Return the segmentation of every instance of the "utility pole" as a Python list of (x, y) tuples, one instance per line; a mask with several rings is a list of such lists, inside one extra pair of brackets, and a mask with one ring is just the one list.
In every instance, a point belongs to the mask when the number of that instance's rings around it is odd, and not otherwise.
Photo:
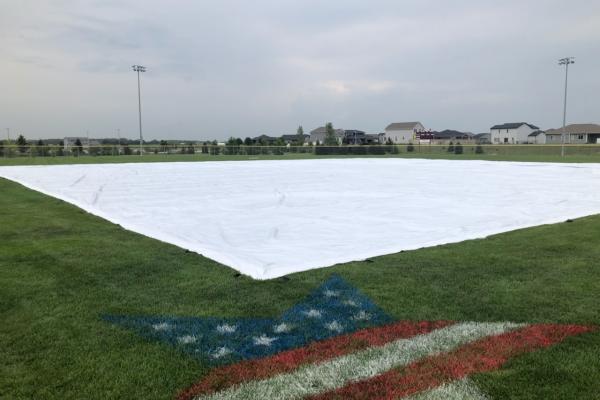
[(10, 128), (6, 128), (7, 134), (7, 141), (6, 146), (7, 146), (5, 150), (4, 149), (4, 154), (7, 159), (10, 151)]
[(146, 67), (139, 65), (133, 65), (132, 67), (134, 72), (137, 72), (138, 92), (138, 100), (139, 122), (139, 131), (140, 149), (139, 147), (140, 156), (142, 156), (143, 146), (142, 124), (141, 109), (141, 100), (140, 77), (140, 72), (146, 72)]
[(117, 129), (118, 147), (117, 145), (118, 154), (116, 155), (120, 155), (121, 153), (121, 143), (120, 132), (120, 128), (117, 128)]
[(568, 80), (568, 75), (569, 65), (575, 63), (575, 57), (567, 57), (559, 60), (559, 65), (565, 65), (565, 85), (564, 96), (563, 119), (563, 124), (561, 138), (561, 156), (564, 157), (565, 155), (565, 148), (566, 122), (567, 102)]

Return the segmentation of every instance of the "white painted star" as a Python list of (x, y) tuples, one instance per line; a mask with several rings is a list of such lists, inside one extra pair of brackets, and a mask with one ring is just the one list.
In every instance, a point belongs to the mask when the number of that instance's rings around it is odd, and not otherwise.
[(232, 353), (232, 352), (233, 351), (226, 347), (221, 347), (219, 348), (210, 354), (211, 357), (215, 359), (218, 359), (226, 356)]
[(196, 342), (196, 338), (194, 336), (188, 335), (184, 335), (186, 336), (178, 337), (178, 339), (179, 343), (184, 344), (189, 344), (194, 343)]
[(164, 331), (170, 329), (170, 325), (168, 323), (164, 322), (156, 324), (154, 324), (152, 326), (154, 330), (159, 331)]
[(320, 318), (322, 315), (321, 311), (315, 309), (311, 309), (311, 310), (302, 312), (308, 317), (311, 318)]
[(360, 311), (352, 317), (353, 320), (358, 321), (362, 321), (371, 319), (371, 314), (366, 312), (363, 310)]
[(270, 346), (272, 342), (276, 341), (279, 338), (275, 337), (268, 337), (264, 334), (259, 337), (255, 337), (253, 338), (255, 346)]
[(338, 321), (333, 321), (329, 323), (324, 324), (326, 325), (324, 326), (329, 330), (337, 332), (339, 332), (343, 331), (344, 328), (343, 327)]
[(237, 326), (234, 325), (225, 324), (217, 326), (216, 330), (220, 333), (223, 334), (228, 334), (233, 333), (237, 330)]
[(273, 331), (276, 333), (286, 333), (290, 331), (291, 331), (292, 327), (291, 325), (285, 323), (281, 323), (277, 325), (276, 324), (273, 328)]

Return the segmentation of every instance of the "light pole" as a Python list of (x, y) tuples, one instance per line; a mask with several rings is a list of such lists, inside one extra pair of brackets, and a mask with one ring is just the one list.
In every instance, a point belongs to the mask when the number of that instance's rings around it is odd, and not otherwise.
[(562, 141), (561, 150), (561, 156), (565, 157), (565, 137), (566, 123), (567, 101), (568, 79), (568, 75), (569, 65), (575, 63), (575, 57), (567, 57), (559, 60), (559, 65), (565, 65), (565, 86), (564, 97), (563, 120), (563, 125), (561, 139), (562, 137), (561, 143)]
[(138, 98), (139, 120), (139, 128), (140, 142), (140, 146), (139, 153), (140, 151), (140, 156), (142, 156), (143, 144), (142, 125), (141, 108), (141, 103), (140, 80), (140, 72), (146, 72), (146, 67), (139, 65), (132, 65), (133, 71), (137, 72), (138, 90)]
[(6, 150), (4, 152), (5, 157), (8, 158), (8, 156), (10, 149), (10, 128), (6, 128), (7, 136)]

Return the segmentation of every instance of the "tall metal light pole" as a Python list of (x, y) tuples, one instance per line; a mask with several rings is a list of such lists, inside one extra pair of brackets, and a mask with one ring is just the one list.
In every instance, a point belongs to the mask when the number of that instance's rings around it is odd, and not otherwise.
[(137, 72), (138, 90), (138, 97), (139, 119), (139, 124), (140, 146), (139, 153), (140, 151), (140, 156), (142, 156), (143, 146), (142, 123), (141, 110), (141, 103), (140, 80), (140, 72), (146, 72), (146, 67), (139, 65), (132, 65), (133, 71)]
[(567, 57), (559, 60), (559, 65), (565, 65), (565, 86), (564, 97), (563, 120), (563, 125), (561, 139), (562, 144), (561, 147), (561, 156), (565, 157), (565, 137), (566, 123), (567, 101), (568, 79), (568, 75), (569, 65), (575, 63), (575, 57)]

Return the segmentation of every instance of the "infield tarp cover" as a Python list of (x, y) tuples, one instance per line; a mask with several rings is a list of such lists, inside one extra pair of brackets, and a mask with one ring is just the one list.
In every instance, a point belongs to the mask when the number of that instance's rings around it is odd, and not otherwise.
[(483, 237), (496, 233), (600, 213), (600, 164), (517, 163), (506, 162), (405, 159), (326, 159), (322, 160), (149, 163), (0, 167), (0, 176), (68, 202), (135, 232), (194, 251), (258, 279), (269, 279), (292, 273), (401, 251)]

